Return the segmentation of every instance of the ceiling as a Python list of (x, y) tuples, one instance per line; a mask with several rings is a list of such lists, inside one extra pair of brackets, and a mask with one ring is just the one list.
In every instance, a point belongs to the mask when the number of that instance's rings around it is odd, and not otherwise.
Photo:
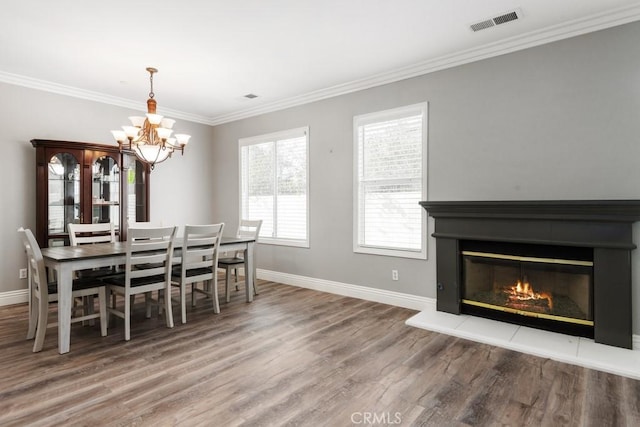
[[(171, 117), (209, 124), (217, 124), (391, 82), (445, 68), (625, 23), (640, 20), (640, 1), (618, 0), (244, 0), (118, 0), (100, 1), (78, 0), (2, 0), (0, 19), (0, 81), (143, 110), (149, 90), (148, 65), (160, 70), (154, 77), (154, 88), (159, 112)], [(517, 9), (520, 19), (476, 32), (471, 31), (470, 25)], [(245, 98), (247, 94), (259, 95), (253, 99)]]

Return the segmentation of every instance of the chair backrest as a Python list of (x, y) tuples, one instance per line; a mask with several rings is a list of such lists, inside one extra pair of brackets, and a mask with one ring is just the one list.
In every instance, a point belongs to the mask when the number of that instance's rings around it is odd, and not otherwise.
[(237, 232), (237, 237), (253, 237), (257, 241), (262, 223), (262, 220), (247, 220), (241, 219)]
[(68, 224), (69, 237), (71, 246), (75, 246), (85, 244), (95, 243), (116, 242), (114, 224), (110, 222), (108, 223), (80, 224), (72, 223)]
[(164, 280), (169, 284), (171, 272), (174, 241), (177, 227), (171, 226), (169, 227), (130, 227), (128, 231), (125, 271), (125, 286), (130, 287), (132, 279), (147, 278), (154, 276), (164, 276)]
[(182, 247), (182, 278), (186, 277), (186, 270), (203, 269), (211, 270), (212, 274), (216, 271), (216, 267), (218, 263), (218, 251), (224, 228), (224, 222), (219, 224), (201, 225), (185, 225), (184, 235)]
[(46, 271), (42, 254), (39, 246), (31, 230), (29, 229), (25, 229), (21, 227), (17, 230), (20, 233), (27, 256), (28, 265), (30, 276), (30, 282), (31, 292), (36, 293), (43, 303), (48, 304), (48, 286)]
[[(236, 235), (236, 237), (241, 237), (255, 238), (256, 242), (257, 242), (259, 235), (260, 229), (262, 224), (262, 220), (249, 220), (241, 219)], [(243, 251), (235, 251), (235, 258), (242, 258), (244, 255)]]
[(143, 221), (127, 221), (127, 227), (130, 228), (156, 228), (163, 227), (164, 225), (162, 221), (157, 222)]

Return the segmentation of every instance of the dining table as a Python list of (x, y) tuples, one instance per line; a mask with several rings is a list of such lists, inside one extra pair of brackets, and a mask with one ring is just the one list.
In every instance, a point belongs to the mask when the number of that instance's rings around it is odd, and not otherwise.
[[(71, 317), (72, 307), (72, 286), (74, 271), (119, 265), (123, 265), (126, 260), (127, 241), (119, 241), (112, 243), (99, 243), (90, 245), (50, 247), (41, 249), (45, 266), (57, 272), (58, 294), (58, 348), (60, 355), (69, 352), (70, 348)], [(254, 265), (254, 252), (255, 238), (243, 237), (229, 237), (223, 236), (219, 245), (219, 252), (227, 252), (240, 251), (244, 252), (244, 259), (246, 302), (252, 302), (255, 288)], [(182, 238), (175, 238), (174, 243), (175, 256), (179, 255), (182, 244)]]

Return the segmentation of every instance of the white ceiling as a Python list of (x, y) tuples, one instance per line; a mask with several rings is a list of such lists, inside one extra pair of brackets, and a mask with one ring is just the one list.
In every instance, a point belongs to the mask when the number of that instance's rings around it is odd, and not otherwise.
[[(2, 0), (0, 7), (0, 81), (12, 83), (143, 110), (149, 90), (147, 66), (159, 68), (153, 84), (159, 112), (169, 116), (209, 124), (216, 124), (365, 88), (633, 21), (640, 20), (640, 2), (627, 0), (184, 0), (55, 0)], [(521, 10), (522, 19), (474, 33), (469, 28), (470, 24), (517, 9)], [(250, 92), (259, 96), (252, 100), (242, 97)]]

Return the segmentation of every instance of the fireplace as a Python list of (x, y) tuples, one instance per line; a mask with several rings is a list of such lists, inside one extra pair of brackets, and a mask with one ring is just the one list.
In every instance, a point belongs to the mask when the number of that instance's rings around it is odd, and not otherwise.
[(460, 241), (462, 263), (461, 312), (517, 323), (554, 331), (560, 331), (593, 338), (593, 251), (585, 248), (473, 241)]
[(437, 310), (456, 314), (470, 314), (553, 331), (594, 338), (596, 342), (632, 349), (631, 252), (636, 247), (632, 240), (632, 223), (640, 219), (640, 200), (612, 200), (606, 201), (420, 202), (435, 222), (437, 285)]

